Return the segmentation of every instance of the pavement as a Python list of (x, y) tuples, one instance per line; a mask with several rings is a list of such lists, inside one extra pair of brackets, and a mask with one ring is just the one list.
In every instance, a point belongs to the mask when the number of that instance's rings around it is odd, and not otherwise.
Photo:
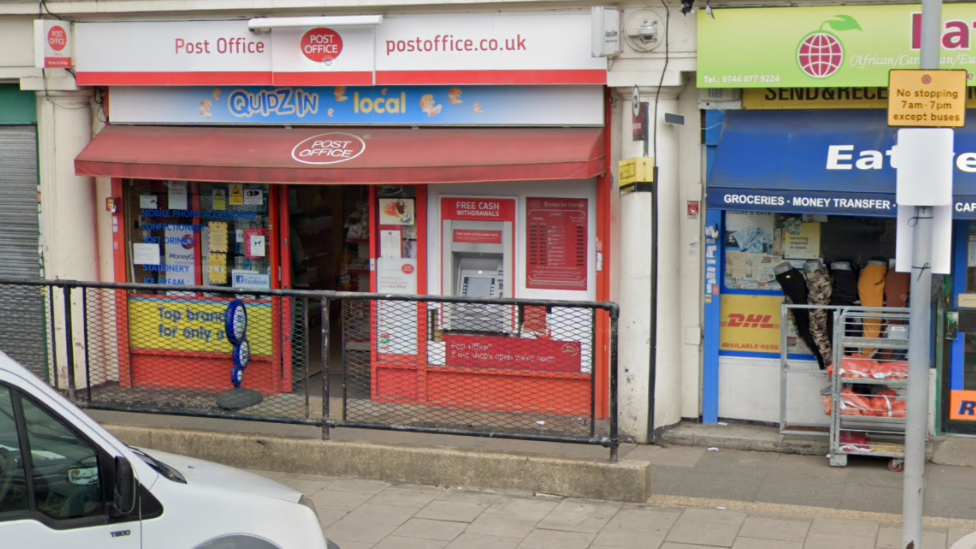
[[(636, 504), (713, 508), (720, 507), (748, 514), (755, 512), (843, 519), (858, 516), (880, 524), (900, 520), (902, 497), (902, 474), (888, 471), (886, 459), (850, 456), (847, 468), (831, 468), (825, 455), (807, 455), (736, 450), (718, 446), (714, 452), (702, 446), (622, 444), (620, 450), (621, 464), (641, 464), (649, 470), (650, 485), (646, 497), (630, 500)], [(531, 479), (556, 466), (566, 466), (567, 474), (610, 474), (607, 469), (574, 468), (580, 464), (607, 464), (608, 452), (606, 448), (569, 444), (385, 431), (333, 429), (331, 445), (316, 452), (326, 452), (347, 446), (344, 459), (352, 464), (370, 459), (369, 447), (386, 448), (385, 462), (373, 468), (370, 479), (393, 483), (442, 484), (499, 491), (533, 490)], [(247, 448), (234, 440), (221, 444), (213, 442), (224, 432), (248, 433), (256, 447), (267, 448), (279, 441), (318, 441), (322, 433), (318, 428), (226, 420), (88, 411), (97, 420), (106, 424), (134, 426), (157, 433), (183, 434), (183, 446), (158, 448), (238, 466), (361, 478), (368, 478), (363, 474), (351, 474), (328, 469), (341, 459), (302, 452), (300, 463), (278, 454), (266, 454), (265, 465), (247, 459)], [(933, 526), (965, 528), (972, 521), (976, 532), (976, 468), (928, 462), (926, 469), (925, 515)], [(469, 467), (491, 467), (492, 458), (509, 463), (510, 469), (485, 469), (482, 478), (488, 484), (474, 487)], [(419, 451), (441, 459), (440, 451), (453, 456), (477, 456), (486, 462), (464, 460), (445, 462), (453, 466), (439, 469)], [(560, 493), (564, 496), (618, 499), (604, 489), (601, 495)], [(411, 477), (397, 476), (410, 467), (426, 475)], [(317, 460), (323, 463), (322, 468), (295, 466)], [(611, 484), (607, 478), (596, 478), (588, 485)], [(498, 478), (507, 474), (522, 475), (520, 479)], [(533, 469), (526, 465), (534, 460), (542, 464)], [(629, 504), (614, 503), (618, 509), (629, 509)], [(556, 491), (539, 488), (534, 490), (553, 495)], [(151, 440), (174, 439), (160, 436)], [(137, 443), (152, 448), (153, 444)]]
[[(314, 501), (326, 536), (342, 549), (698, 549), (721, 547), (736, 549), (867, 549), (900, 547), (901, 531), (897, 516), (793, 506), (739, 503), (731, 506), (713, 505), (709, 501), (657, 495), (644, 505), (604, 501), (564, 498), (513, 492), (474, 491), (459, 488), (415, 485), (394, 485), (385, 482), (266, 471), (252, 471), (302, 491)], [(976, 522), (928, 518), (923, 539), (923, 549), (948, 549), (960, 538), (976, 530)], [(710, 462), (704, 455), (699, 455), (689, 472)], [(752, 462), (752, 456), (741, 456), (736, 460), (742, 467)], [(679, 449), (672, 456), (689, 455), (686, 449)]]
[[(709, 451), (705, 448), (672, 446), (667, 448), (649, 447), (642, 453), (651, 463), (651, 494), (769, 504), (795, 505), (849, 511), (881, 513), (900, 515), (902, 508), (902, 474), (888, 471), (886, 459), (850, 456), (847, 467), (829, 467), (827, 457), (727, 450)], [(976, 471), (972, 468), (928, 463), (926, 469), (925, 516), (976, 521)]]

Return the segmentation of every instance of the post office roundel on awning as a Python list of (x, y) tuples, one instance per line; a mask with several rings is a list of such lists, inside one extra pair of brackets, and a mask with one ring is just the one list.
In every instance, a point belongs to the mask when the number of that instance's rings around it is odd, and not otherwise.
[(340, 132), (329, 132), (307, 138), (298, 143), (292, 151), (292, 158), (298, 162), (305, 164), (320, 165), (335, 164), (355, 159), (366, 151), (366, 143), (364, 139), (356, 135)]

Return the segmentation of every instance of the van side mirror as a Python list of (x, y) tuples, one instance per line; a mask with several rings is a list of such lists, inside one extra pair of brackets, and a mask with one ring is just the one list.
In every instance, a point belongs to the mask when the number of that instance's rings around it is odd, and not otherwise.
[(113, 509), (112, 512), (113, 516), (123, 516), (133, 512), (136, 504), (136, 482), (131, 463), (124, 457), (119, 456), (114, 459)]

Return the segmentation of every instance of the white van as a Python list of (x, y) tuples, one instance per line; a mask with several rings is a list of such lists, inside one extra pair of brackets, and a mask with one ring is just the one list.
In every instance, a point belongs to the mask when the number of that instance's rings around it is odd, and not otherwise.
[(0, 351), (0, 547), (14, 549), (150, 549), (318, 549), (327, 547), (314, 507), (303, 494), (265, 478), (217, 464), (156, 451), (142, 451), (126, 446), (29, 372)]

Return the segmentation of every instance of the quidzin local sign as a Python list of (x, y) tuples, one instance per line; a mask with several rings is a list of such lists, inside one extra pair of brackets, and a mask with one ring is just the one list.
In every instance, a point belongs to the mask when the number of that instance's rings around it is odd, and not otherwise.
[[(905, 5), (732, 9), (716, 10), (714, 20), (702, 12), (698, 13), (698, 86), (704, 88), (887, 87), (889, 70), (920, 68), (921, 10), (918, 4)], [(942, 9), (941, 69), (966, 69), (968, 86), (976, 86), (976, 3), (963, 4), (946, 4)]]

